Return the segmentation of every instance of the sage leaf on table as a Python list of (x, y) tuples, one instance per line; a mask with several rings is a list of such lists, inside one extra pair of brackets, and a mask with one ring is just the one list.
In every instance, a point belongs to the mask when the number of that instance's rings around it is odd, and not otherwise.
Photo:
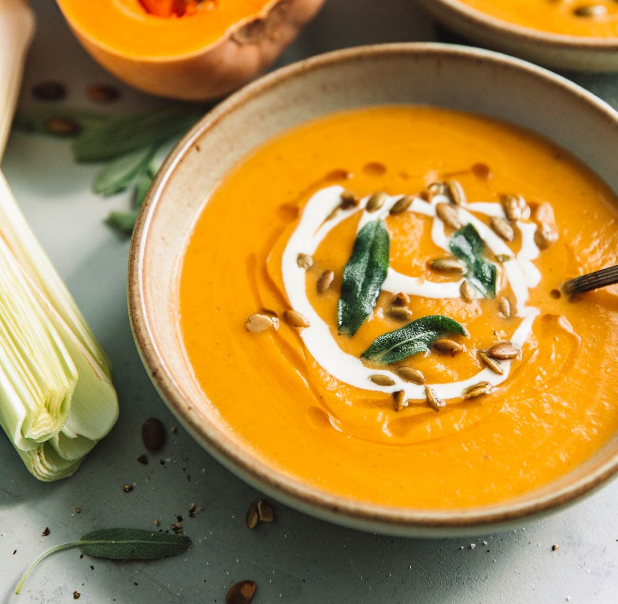
[(434, 341), (449, 334), (458, 334), (464, 336), (468, 335), (466, 329), (456, 321), (448, 317), (440, 315), (429, 315), (416, 320), (403, 327), (378, 337), (362, 354), (361, 358), (373, 362), (388, 365), (398, 362), (419, 353), (428, 354)]
[(474, 226), (469, 224), (452, 234), (450, 242), (450, 249), (454, 256), (464, 261), (467, 266), (468, 270), (466, 274), (466, 278), (474, 288), (478, 290), (485, 298), (494, 298), (496, 293), (497, 270), (495, 265), (484, 258), (485, 247), (485, 243)]
[(105, 166), (97, 175), (93, 183), (93, 189), (94, 193), (104, 196), (112, 196), (125, 190), (138, 179), (138, 177), (145, 173), (152, 161), (158, 148), (155, 144), (147, 148), (135, 151), (109, 162)]
[[(106, 114), (94, 111), (56, 106), (45, 105), (30, 107), (17, 112), (12, 124), (13, 128), (27, 132), (60, 137), (71, 136), (78, 136), (84, 132), (102, 128), (113, 117)], [(75, 129), (71, 132), (63, 134), (53, 128), (53, 120), (66, 120), (76, 125)]]
[(382, 220), (373, 220), (362, 227), (356, 237), (351, 256), (344, 269), (341, 288), (341, 295), (338, 307), (338, 327), (342, 333), (353, 336), (374, 309), (382, 286), (387, 276), (390, 252), (390, 237)]
[(63, 550), (78, 547), (85, 554), (94, 557), (112, 560), (151, 560), (181, 554), (187, 549), (191, 542), (189, 538), (183, 535), (168, 534), (139, 529), (119, 528), (111, 528), (92, 531), (82, 536), (81, 540), (56, 546), (46, 551), (31, 564), (22, 576), (15, 590), (15, 594), (19, 594), (27, 578), (32, 571), (40, 562), (53, 553)]

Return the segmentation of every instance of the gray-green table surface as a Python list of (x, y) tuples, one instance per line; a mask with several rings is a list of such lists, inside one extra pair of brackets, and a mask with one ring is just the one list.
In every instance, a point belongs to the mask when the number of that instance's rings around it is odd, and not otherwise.
[[(77, 590), (84, 604), (112, 602), (144, 604), (164, 602), (223, 603), (228, 586), (242, 579), (254, 579), (259, 587), (254, 604), (409, 603), (422, 604), (618, 602), (618, 483), (612, 484), (577, 506), (544, 520), (506, 533), (451, 540), (406, 540), (356, 532), (319, 521), (277, 504), (275, 523), (250, 532), (245, 526), (245, 512), (258, 494), (219, 465), (181, 429), (170, 437), (166, 449), (143, 467), (135, 459), (144, 452), (140, 436), (141, 423), (149, 416), (161, 417), (168, 429), (177, 424), (152, 386), (140, 362), (131, 333), (126, 308), (126, 270), (128, 243), (102, 224), (109, 209), (127, 206), (126, 196), (105, 200), (89, 192), (96, 166), (74, 165), (66, 142), (14, 132), (2, 168), (30, 222), (112, 360), (122, 411), (117, 425), (72, 478), (51, 484), (39, 483), (29, 475), (4, 435), (0, 433), (0, 597), (6, 602), (69, 602)], [(377, 42), (437, 39), (435, 25), (408, 0), (330, 0), (319, 17), (286, 54), (282, 63), (341, 47)], [(149, 563), (115, 563), (81, 557), (76, 549), (61, 553), (40, 565), (20, 597), (10, 596), (17, 579), (31, 560), (49, 546), (73, 540), (89, 530), (112, 526), (151, 527), (157, 518), (166, 529), (182, 514), (185, 530), (194, 542), (185, 556)], [(87, 83), (115, 81), (91, 60), (72, 37), (52, 0), (33, 0), (39, 26), (27, 66), (22, 102), (30, 102), (29, 90), (34, 83), (48, 79), (64, 80), (71, 90), (66, 105), (89, 107), (84, 90)], [(618, 76), (579, 76), (571, 77), (618, 107)], [(122, 113), (160, 102), (122, 86), (123, 98), (113, 109)], [(192, 504), (204, 506), (192, 520), (187, 512)], [(136, 485), (131, 493), (122, 492), (125, 482)], [(51, 534), (40, 536), (47, 526)]]

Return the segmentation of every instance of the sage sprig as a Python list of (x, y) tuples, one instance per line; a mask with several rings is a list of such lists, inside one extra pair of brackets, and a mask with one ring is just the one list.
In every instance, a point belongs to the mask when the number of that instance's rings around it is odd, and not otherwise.
[(374, 220), (362, 227), (356, 237), (351, 256), (344, 269), (341, 288), (341, 295), (338, 307), (338, 327), (342, 333), (353, 336), (374, 309), (382, 286), (387, 276), (390, 252), (390, 237), (382, 220)]
[(472, 223), (467, 225), (452, 234), (449, 247), (453, 255), (465, 262), (467, 269), (466, 278), (474, 288), (487, 298), (494, 298), (496, 293), (497, 270), (495, 265), (484, 259), (485, 243)]
[(431, 345), (438, 339), (450, 334), (468, 335), (466, 329), (456, 321), (448, 317), (440, 315), (429, 315), (416, 320), (403, 327), (378, 337), (360, 356), (364, 359), (376, 363), (388, 365), (398, 362), (419, 353), (429, 354)]
[(169, 534), (138, 529), (120, 528), (111, 528), (92, 531), (82, 536), (80, 540), (55, 546), (45, 552), (30, 564), (22, 576), (15, 590), (15, 594), (19, 594), (25, 582), (30, 574), (39, 563), (49, 556), (59, 551), (77, 547), (85, 554), (94, 557), (112, 560), (151, 560), (181, 554), (187, 549), (191, 542), (189, 538), (183, 535)]

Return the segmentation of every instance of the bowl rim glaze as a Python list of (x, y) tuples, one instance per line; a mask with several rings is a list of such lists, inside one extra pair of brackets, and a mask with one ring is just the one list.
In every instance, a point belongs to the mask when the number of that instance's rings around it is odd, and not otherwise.
[(485, 507), (442, 510), (423, 510), (377, 505), (355, 500), (317, 489), (266, 464), (230, 439), (216, 426), (197, 421), (167, 365), (148, 317), (148, 301), (144, 295), (144, 278), (148, 271), (148, 259), (145, 254), (151, 219), (163, 197), (158, 195), (195, 142), (227, 115), (290, 78), (302, 78), (304, 73), (338, 63), (379, 56), (416, 56), (428, 53), (444, 61), (454, 58), (492, 62), (502, 68), (521, 71), (543, 80), (566, 94), (579, 96), (614, 127), (618, 128), (618, 114), (606, 103), (572, 82), (545, 69), (524, 61), (494, 52), (469, 47), (434, 43), (393, 43), (340, 50), (310, 58), (277, 70), (244, 87), (211, 110), (188, 132), (169, 154), (157, 175), (143, 205), (134, 230), (129, 257), (128, 300), (131, 325), (138, 350), (153, 383), (170, 409), (200, 444), (232, 472), (257, 488), (294, 508), (342, 525), (389, 534), (421, 537), (452, 536), (476, 533), (480, 530), (503, 529), (534, 518), (538, 518), (576, 501), (597, 489), (618, 473), (618, 449), (579, 477), (575, 477), (564, 486), (550, 493), (531, 492), (525, 501), (511, 500)]
[(610, 53), (618, 51), (618, 37), (611, 37), (579, 36), (550, 32), (521, 25), (490, 15), (459, 0), (420, 0), (422, 5), (430, 2), (444, 6), (476, 26), (491, 29), (503, 36), (507, 36), (514, 40), (525, 42), (533, 42), (538, 45), (544, 45), (567, 50), (591, 50)]

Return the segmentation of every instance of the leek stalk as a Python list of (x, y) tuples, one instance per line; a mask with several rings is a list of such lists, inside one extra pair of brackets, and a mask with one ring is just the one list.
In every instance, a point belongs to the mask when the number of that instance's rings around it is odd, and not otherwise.
[[(118, 416), (117, 396), (111, 380), (111, 364), (95, 338), (67, 289), (28, 225), (15, 200), (4, 177), (0, 171), (0, 423), (30, 472), (40, 480), (51, 481), (71, 475), (98, 441), (110, 431)], [(0, 159), (3, 152), (19, 91), (24, 59), (34, 28), (33, 15), (24, 0), (0, 0), (0, 143)]]

